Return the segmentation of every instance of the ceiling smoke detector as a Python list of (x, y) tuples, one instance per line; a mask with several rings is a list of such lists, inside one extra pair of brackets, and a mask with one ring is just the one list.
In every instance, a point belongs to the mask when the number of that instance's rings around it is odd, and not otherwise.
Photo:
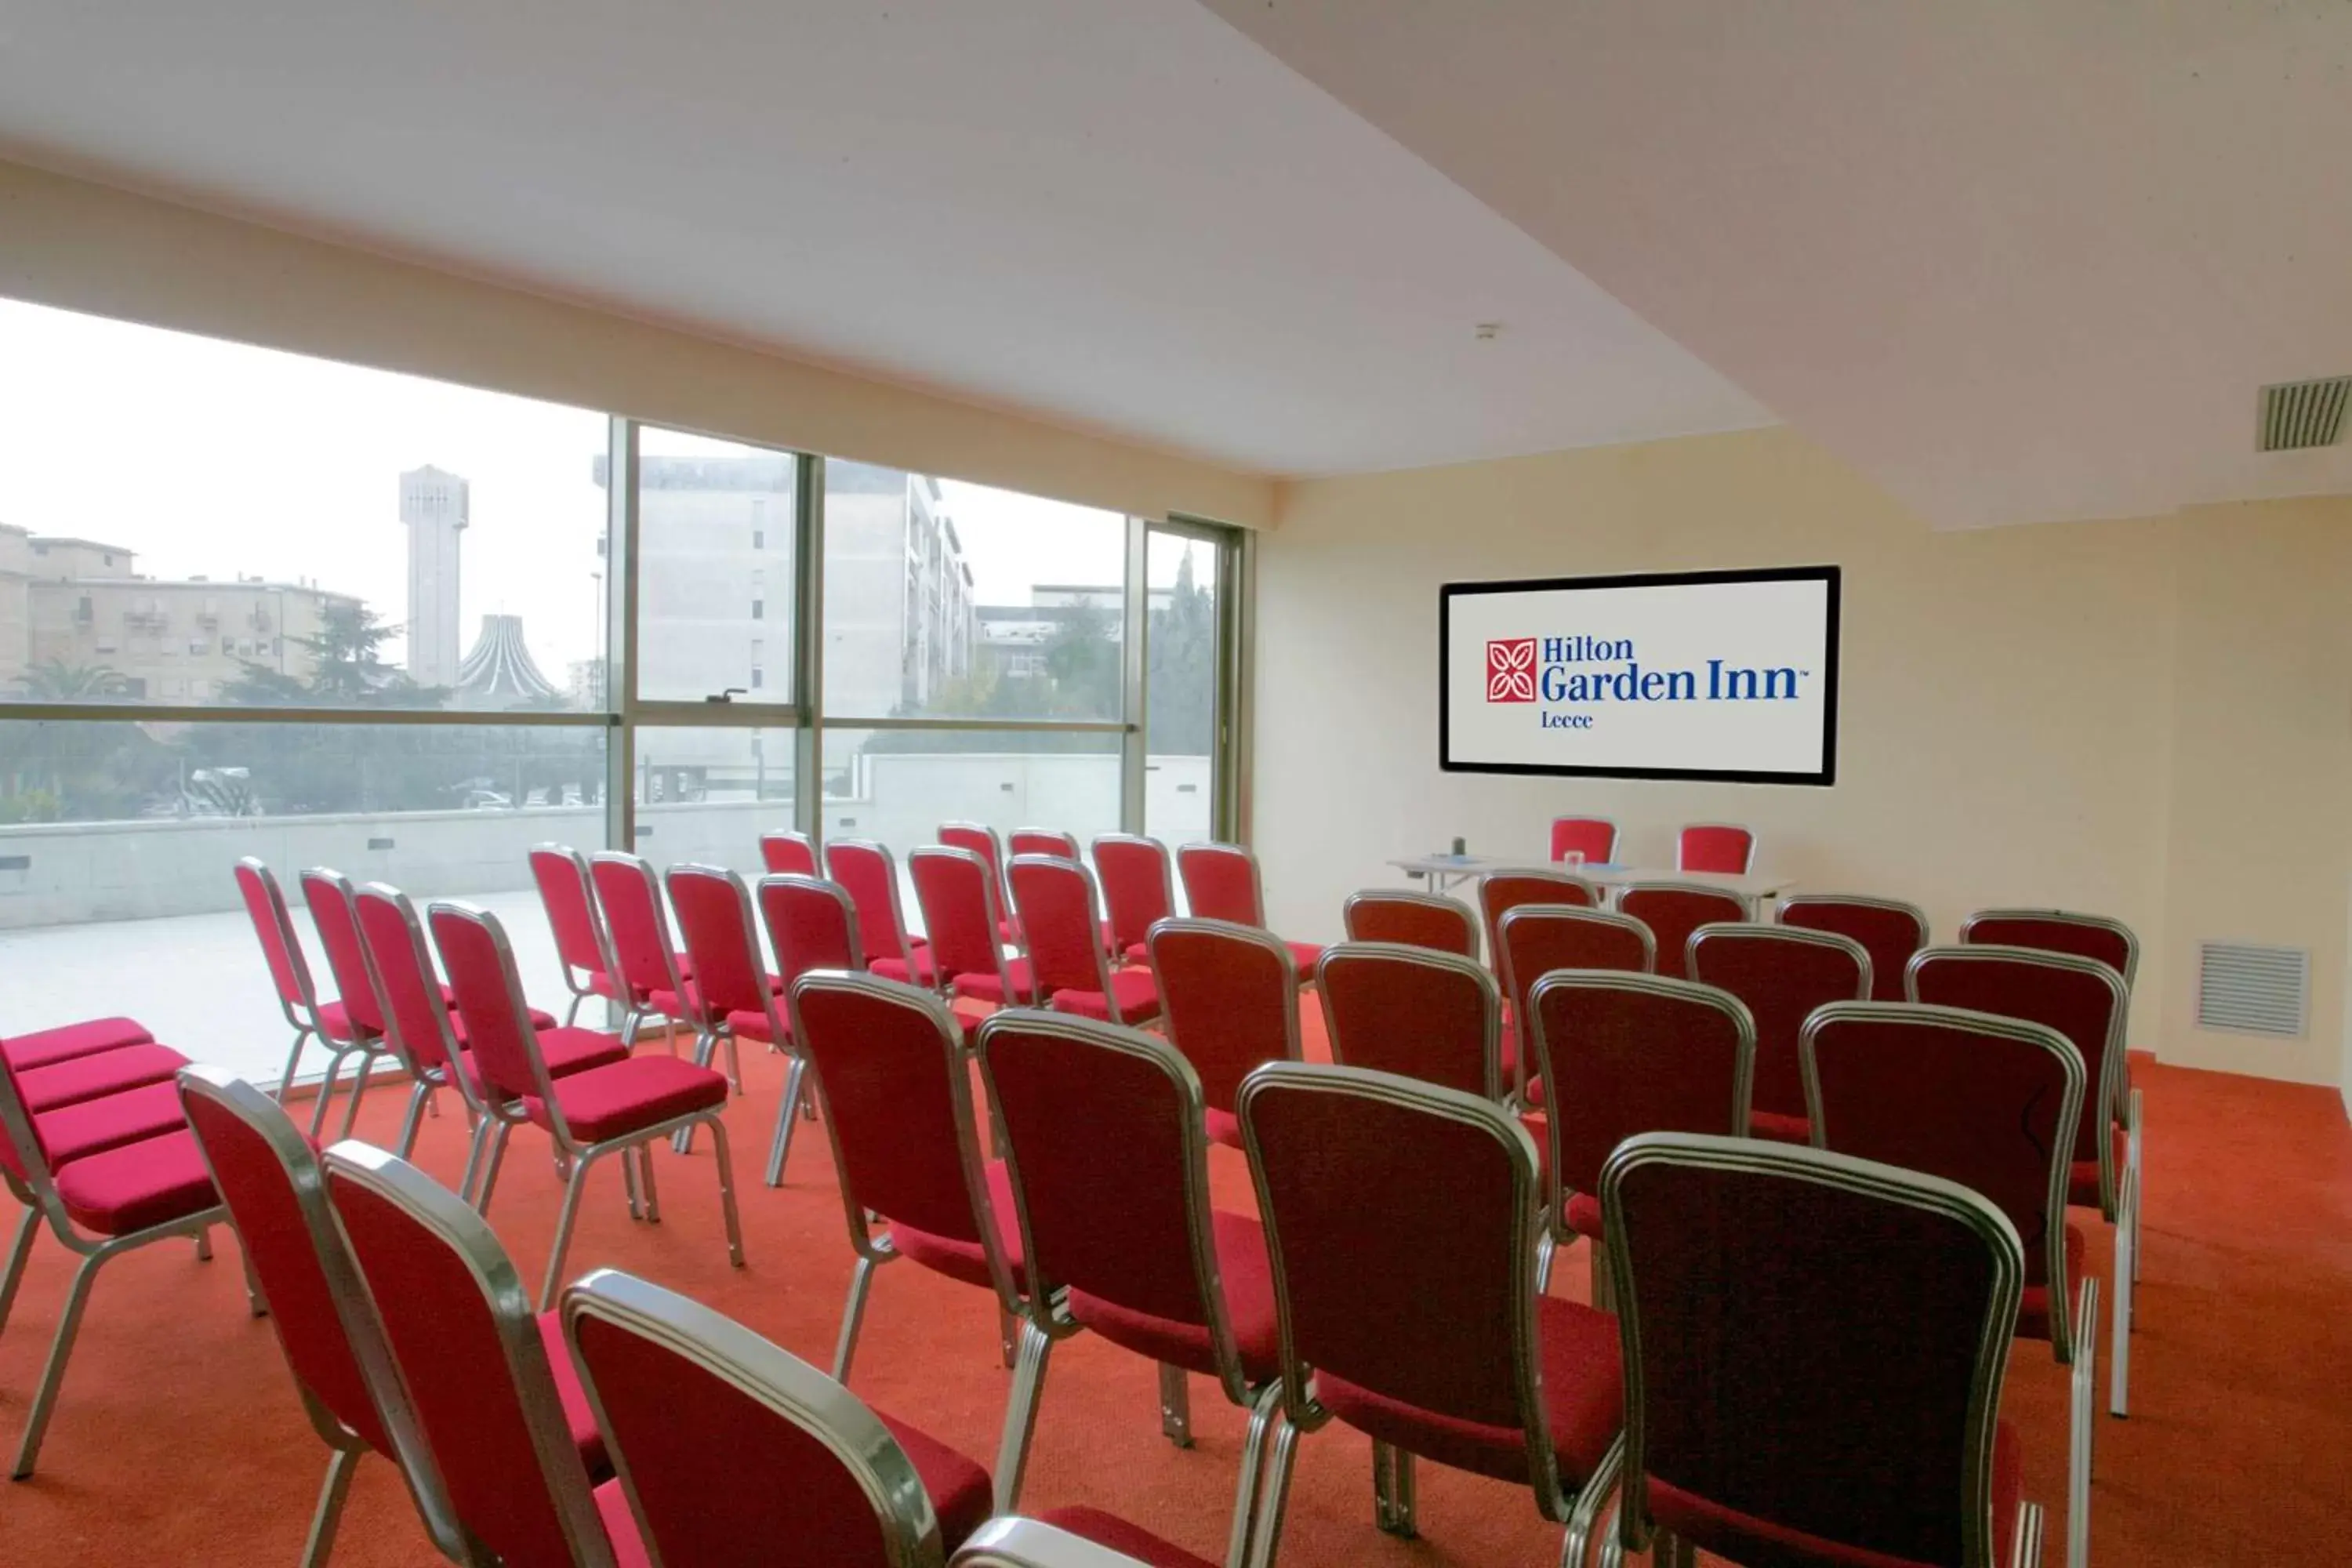
[(2336, 444), (2344, 431), (2347, 408), (2352, 406), (2352, 375), (2267, 385), (2261, 392), (2259, 450), (2268, 452), (2314, 448)]

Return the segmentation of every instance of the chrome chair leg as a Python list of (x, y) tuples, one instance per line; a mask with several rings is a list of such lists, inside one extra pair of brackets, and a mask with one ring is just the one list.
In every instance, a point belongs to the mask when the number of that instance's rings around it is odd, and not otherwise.
[[(646, 1220), (650, 1224), (658, 1224), (661, 1218), (651, 1143), (640, 1143), (635, 1150), (641, 1175), (640, 1184), (644, 1196)], [(731, 1173), (721, 1167), (722, 1186), (731, 1182)]]
[(467, 1159), (462, 1172), (458, 1191), (460, 1197), (470, 1205), (475, 1203), (475, 1188), (481, 1173), (483, 1155), (495, 1124), (488, 1118), (482, 1118), (476, 1122), (469, 1135)]
[(563, 1026), (568, 1028), (575, 1026), (579, 1010), (586, 999), (587, 994), (574, 991), (563, 1019)]
[(1413, 1454), (1376, 1439), (1372, 1451), (1376, 1527), (1384, 1533), (1405, 1539), (1417, 1538), (1414, 1458)]
[(331, 1050), (329, 1067), (320, 1085), (308, 1129), (310, 1137), (315, 1142), (319, 1139), (342, 1063), (344, 1051)]
[(2095, 1392), (2095, 1368), (2099, 1288), (2095, 1278), (2083, 1280), (2074, 1328), (2074, 1363), (2070, 1368), (2067, 1568), (2088, 1568), (2090, 1491)]
[(838, 1334), (832, 1373), (835, 1382), (845, 1384), (848, 1379), (877, 1265), (873, 1258), (861, 1256), (855, 1266), (849, 1294)]
[(1003, 1363), (1008, 1370), (1016, 1367), (1022, 1319), (1015, 1314), (1000, 1309), (1000, 1340)]
[(412, 1159), (415, 1141), (421, 1131), (422, 1114), (431, 1099), (433, 1086), (420, 1079), (412, 1089), (401, 1126), (395, 1151), (403, 1159)]
[(362, 1099), (373, 1076), (372, 1069), (379, 1058), (374, 1052), (362, 1048), (358, 1053), (358, 1062), (352, 1094), (346, 1107), (338, 1134), (339, 1138), (351, 1138)]
[(197, 1262), (207, 1262), (212, 1259), (213, 1250), (209, 1226), (198, 1229), (194, 1237), (194, 1252)]
[(1264, 1482), (1247, 1568), (1273, 1568), (1286, 1519), (1287, 1499), (1296, 1461), (1299, 1430), (1277, 1411), (1277, 1425), (1268, 1462), (1268, 1473)]
[(621, 1168), (625, 1200), (630, 1217), (634, 1221), (641, 1218), (641, 1207), (638, 1194), (637, 1164), (634, 1151), (625, 1152)]
[(587, 1174), (593, 1161), (593, 1151), (588, 1151), (574, 1159), (566, 1183), (538, 1309), (542, 1313), (551, 1310), (569, 1246)]
[(1265, 1436), (1280, 1413), (1281, 1384), (1275, 1381), (1260, 1391), (1253, 1403), (1241, 1458), (1227, 1553), (1223, 1561), (1227, 1564), (1246, 1564), (1255, 1521), (1260, 1483), (1265, 1464)]
[(2043, 1510), (2040, 1504), (2025, 1503), (2019, 1509), (2015, 1529), (2013, 1550), (2010, 1560), (2013, 1568), (2041, 1568), (2046, 1524)]
[(1049, 1362), (1052, 1341), (1045, 1331), (1024, 1318), (1022, 1321), (1018, 1363), (1009, 1400), (995, 1473), (995, 1510), (1000, 1513), (1016, 1512), (1036, 1417), (1038, 1402)]
[(739, 1043), (735, 1035), (730, 1031), (726, 1037), (724, 1042), (727, 1059), (727, 1074), (732, 1087), (734, 1094), (740, 1097), (746, 1093), (740, 1063)]
[(1559, 1568), (1585, 1568), (1596, 1532), (1608, 1530), (1621, 1479), (1624, 1447), (1622, 1436), (1609, 1447), (1597, 1469), (1578, 1493), (1571, 1507), (1563, 1539)]
[(5, 1272), (0, 1272), (0, 1331), (5, 1331), (29, 1257), (37, 1228), (38, 1212), (29, 1205), (23, 1210), (9, 1247)]
[(1614, 1314), (1615, 1309), (1615, 1292), (1607, 1247), (1596, 1240), (1589, 1241), (1590, 1261), (1590, 1287), (1591, 1303), (1595, 1310)]
[(20, 1480), (32, 1477), (46, 1430), (54, 1408), (96, 1272), (111, 1253), (101, 1251), (87, 1256), (75, 1272), (12, 1468), (12, 1478)]
[(2108, 1409), (2112, 1417), (2122, 1418), (2127, 1415), (2129, 1353), (2138, 1265), (2137, 1230), (2139, 1198), (2137, 1173), (2126, 1168), (2114, 1231), (2116, 1249), (2113, 1275), (2114, 1299), (2110, 1306), (2110, 1382)]
[(499, 1120), (490, 1131), (487, 1158), (480, 1180), (475, 1205), (477, 1212), (486, 1217), (495, 1189), (512, 1130), (512, 1123)]
[(301, 1557), (301, 1568), (324, 1568), (330, 1558), (354, 1468), (363, 1450), (356, 1447), (335, 1448), (324, 1478)]
[(1190, 1422), (1189, 1383), (1183, 1368), (1161, 1363), (1159, 1367), (1160, 1400), (1162, 1434), (1179, 1449), (1190, 1449), (1193, 1445)]
[(278, 1102), (283, 1105), (289, 1098), (297, 1073), (301, 1054), (314, 1033), (307, 1027), (301, 1027), (297, 1030), (289, 1056), (278, 1096)]
[(788, 1070), (764, 1174), (765, 1184), (772, 1188), (781, 1185), (783, 1171), (795, 1125), (795, 1109), (804, 1098), (803, 1084), (807, 1059), (795, 1052)]
[(1548, 1225), (1538, 1238), (1536, 1283), (1538, 1295), (1549, 1294), (1559, 1243)]

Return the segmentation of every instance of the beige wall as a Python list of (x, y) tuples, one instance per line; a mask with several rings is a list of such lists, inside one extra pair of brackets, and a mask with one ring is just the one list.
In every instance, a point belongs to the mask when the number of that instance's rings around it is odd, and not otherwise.
[(1255, 527), (1271, 521), (1272, 482), (1195, 461), (725, 343), (7, 163), (0, 163), (0, 295), (508, 391), (696, 429), (969, 479), (1147, 516), (1185, 513)]
[[(2172, 1060), (2315, 1081), (2338, 1082), (2344, 1062), (2351, 698), (2352, 500), (2275, 503), (2167, 519), (1936, 533), (1792, 431), (1769, 430), (1286, 487), (1280, 527), (1260, 538), (1253, 820), (1276, 926), (1305, 939), (1336, 936), (1339, 901), (1353, 888), (1399, 879), (1381, 861), (1466, 837), (1476, 850), (1540, 853), (1549, 817), (1574, 808), (1615, 816), (1633, 859), (1670, 864), (1673, 827), (1686, 819), (1741, 819), (1760, 830), (1763, 859), (1811, 888), (1885, 892), (1920, 902), (1945, 940), (1969, 909), (1998, 902), (2062, 905), (2114, 913), (2137, 928), (2146, 947), (2133, 1037)], [(1815, 563), (1845, 567), (1839, 784), (1831, 789), (1444, 774), (1435, 767), (1436, 591), (1445, 580)], [(2194, 943), (2212, 937), (2289, 942), (2314, 952), (2314, 1014), (2309, 1038), (2286, 1043), (2193, 1030)]]

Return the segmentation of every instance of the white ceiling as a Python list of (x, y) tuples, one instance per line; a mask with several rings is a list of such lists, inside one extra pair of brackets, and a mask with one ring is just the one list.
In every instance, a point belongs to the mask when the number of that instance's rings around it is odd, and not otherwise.
[[(0, 6), (0, 155), (112, 180), (212, 207), (1259, 471), (1293, 474), (1387, 468), (1756, 425), (1764, 409), (1544, 247), (1190, 0), (898, 0), (782, 5), (740, 0), (509, 0), (485, 5), (323, 0), (5, 0)], [(1494, 343), (1474, 341), (1475, 322), (1505, 323)]]
[(1949, 526), (2155, 512), (2208, 500), (2352, 491), (2352, 446), (2264, 457), (2254, 451), (2257, 389), (2265, 383), (2352, 372), (2352, 12), (2346, 0), (2035, 0), (1940, 5), (1825, 0), (1202, 0), (1931, 521)]

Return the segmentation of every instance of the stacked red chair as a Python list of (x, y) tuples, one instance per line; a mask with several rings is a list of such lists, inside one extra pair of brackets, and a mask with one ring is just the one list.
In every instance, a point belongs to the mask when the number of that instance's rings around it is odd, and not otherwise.
[(615, 976), (618, 967), (598, 906), (587, 858), (575, 848), (550, 843), (534, 847), (528, 856), (534, 881), (549, 921), (563, 980), (571, 997), (563, 1023), (575, 1024), (580, 1007), (592, 997), (625, 1003), (628, 999)]
[(1619, 894), (1618, 910), (1643, 921), (1653, 932), (1657, 972), (1673, 977), (1692, 978), (1686, 968), (1686, 950), (1690, 935), (1702, 926), (1714, 923), (1740, 923), (1751, 920), (1751, 907), (1745, 898), (1717, 889), (1689, 883), (1651, 881), (1627, 884)]
[(1470, 957), (1427, 948), (1391, 943), (1349, 942), (1328, 949), (1318, 967), (1317, 981), (1332, 1059), (1344, 1065), (1395, 1074), (1501, 1102), (1511, 1085), (1501, 1055), (1501, 1002), (1494, 975)]
[(1496, 967), (1512, 1026), (1506, 1028), (1503, 1047), (1507, 1073), (1512, 1078), (1515, 1095), (1523, 1105), (1538, 1108), (1546, 1103), (1542, 1058), (1527, 1045), (1528, 994), (1545, 973), (1562, 969), (1649, 973), (1656, 967), (1652, 933), (1640, 921), (1618, 912), (1572, 905), (1521, 904), (1506, 910), (1497, 923)]
[(1343, 907), (1343, 927), (1348, 942), (1389, 943), (1421, 947), (1475, 959), (1478, 956), (1478, 930), (1475, 914), (1459, 900), (1442, 895), (1368, 889), (1349, 895)]
[(1801, 1032), (1814, 1010), (1829, 1003), (1867, 1000), (1874, 987), (1870, 958), (1856, 942), (1835, 934), (1800, 928), (1730, 923), (1700, 928), (1686, 942), (1688, 976), (1737, 996), (1750, 1013), (1755, 1035), (1755, 1076), (1749, 1131), (1756, 1136), (1801, 1144), (1811, 1141), (1808, 1099), (1800, 1055)]
[(1689, 1568), (1700, 1549), (1736, 1563), (2039, 1568), (2043, 1524), (2041, 1509), (2023, 1500), (2020, 1441), (1999, 1410), (2025, 1261), (2016, 1230), (1997, 1205), (1951, 1182), (1818, 1151), (1731, 1138), (1653, 1132), (1627, 1141), (1604, 1166), (1600, 1193), (1621, 1292), (1627, 1427), (1620, 1508), (1601, 1560), (1611, 1568), (1644, 1549), (1654, 1564)]
[[(1188, 912), (1196, 918), (1219, 920), (1267, 930), (1262, 879), (1255, 853), (1244, 845), (1220, 843), (1198, 843), (1182, 846), (1176, 853), (1178, 871), (1185, 891)], [(1323, 950), (1320, 943), (1285, 942), (1302, 978), (1311, 975)]]
[(1114, 1023), (1144, 1023), (1158, 1016), (1161, 1005), (1155, 978), (1147, 968), (1110, 968), (1100, 936), (1099, 905), (1092, 875), (1077, 861), (1017, 854), (1008, 865), (1007, 875), (1036, 994), (1051, 1007)]
[(865, 946), (863, 968), (883, 977), (935, 988), (940, 984), (926, 939), (908, 934), (903, 919), (895, 859), (887, 847), (864, 839), (830, 840), (825, 848), (826, 868), (832, 879), (844, 888), (856, 906), (860, 934)]
[(1790, 894), (1780, 899), (1774, 918), (1783, 926), (1831, 932), (1859, 942), (1870, 958), (1873, 980), (1872, 1001), (1906, 1001), (1904, 974), (1912, 956), (1928, 943), (1929, 929), (1926, 914), (1915, 905), (1900, 900), (1860, 895), (1831, 894)]
[(814, 877), (819, 874), (816, 848), (809, 836), (795, 831), (779, 830), (762, 834), (759, 839), (763, 869), (770, 875), (795, 875)]
[(1156, 922), (1149, 933), (1149, 952), (1163, 1005), (1162, 1031), (1192, 1068), (1203, 1090), (1206, 1134), (1212, 1142), (1239, 1149), (1241, 1141), (1235, 1105), (1241, 1081), (1256, 1067), (1267, 1061), (1301, 1058), (1298, 975), (1287, 945), (1261, 929), (1215, 920), (1173, 919)]
[(1680, 871), (1746, 876), (1752, 868), (1756, 844), (1755, 833), (1745, 826), (1727, 824), (1696, 824), (1685, 826), (1678, 835), (1676, 868)]
[(1093, 858), (1108, 923), (1109, 949), (1129, 964), (1148, 962), (1147, 939), (1151, 925), (1176, 913), (1168, 848), (1158, 840), (1135, 835), (1110, 834), (1099, 836), (1093, 842)]

